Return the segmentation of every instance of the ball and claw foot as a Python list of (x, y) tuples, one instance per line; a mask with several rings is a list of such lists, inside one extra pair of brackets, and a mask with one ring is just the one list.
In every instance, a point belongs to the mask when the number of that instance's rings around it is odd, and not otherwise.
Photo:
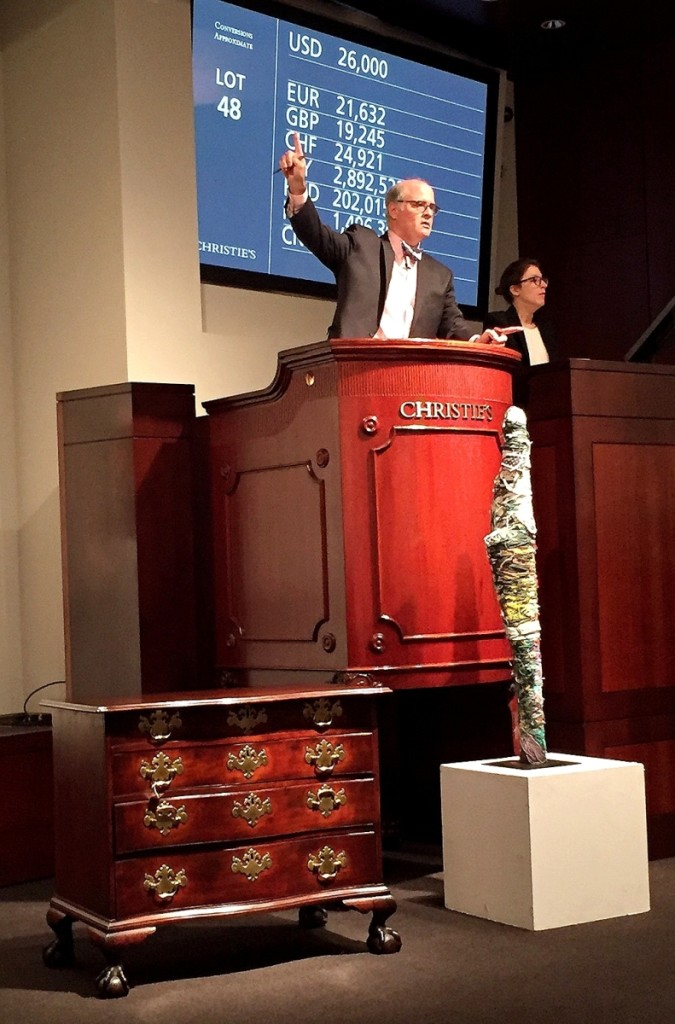
[(56, 937), (43, 951), (43, 962), (47, 967), (57, 969), (72, 966), (74, 962), (74, 952), (72, 943), (65, 942)]
[(95, 983), (97, 996), (101, 998), (120, 998), (128, 995), (130, 988), (121, 965), (111, 965), (104, 969), (97, 977)]
[(47, 921), (55, 936), (54, 940), (43, 949), (43, 962), (47, 967), (57, 969), (72, 966), (75, 960), (72, 924), (72, 919), (68, 916), (54, 913), (50, 911), (47, 916)]
[(307, 929), (323, 928), (327, 922), (328, 915), (327, 908), (314, 906), (304, 906), (299, 908), (298, 921), (300, 926)]
[(380, 926), (373, 926), (369, 931), (367, 942), (367, 947), (370, 952), (376, 954), (389, 954), (398, 952), (401, 948), (402, 942), (400, 935), (393, 928), (382, 925)]

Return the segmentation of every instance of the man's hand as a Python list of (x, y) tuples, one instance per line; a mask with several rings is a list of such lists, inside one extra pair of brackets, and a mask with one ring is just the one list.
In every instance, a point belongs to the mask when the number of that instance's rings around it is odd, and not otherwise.
[(279, 167), (286, 179), (289, 193), (293, 195), (302, 195), (306, 189), (306, 161), (299, 138), (298, 133), (294, 133), (294, 150), (289, 150), (280, 158)]

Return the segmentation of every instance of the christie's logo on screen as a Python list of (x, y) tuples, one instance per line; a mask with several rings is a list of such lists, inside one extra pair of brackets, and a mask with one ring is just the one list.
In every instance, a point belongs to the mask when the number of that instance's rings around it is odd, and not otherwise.
[(256, 260), (257, 256), (255, 249), (249, 249), (215, 242), (199, 241), (199, 251), (203, 253), (214, 253), (223, 256), (236, 257), (249, 260)]
[(402, 403), (399, 409), (399, 413), (402, 418), (408, 420), (455, 420), (492, 422), (493, 412), (492, 405), (458, 401), (454, 402), (407, 400)]

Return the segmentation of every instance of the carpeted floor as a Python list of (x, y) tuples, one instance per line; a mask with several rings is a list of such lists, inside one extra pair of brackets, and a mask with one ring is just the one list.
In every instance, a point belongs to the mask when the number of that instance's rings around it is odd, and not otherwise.
[(377, 956), (367, 953), (365, 942), (369, 918), (352, 911), (331, 911), (326, 929), (307, 931), (298, 927), (296, 912), (231, 918), (220, 924), (200, 923), (163, 928), (143, 943), (129, 949), (124, 962), (132, 990), (126, 998), (105, 1001), (96, 997), (93, 980), (105, 961), (76, 925), (76, 967), (51, 970), (42, 963), (42, 949), (54, 938), (44, 919), (53, 884), (48, 880), (0, 889), (0, 1021), (4, 1024), (135, 1022), (158, 1024), (363, 1024), (380, 1021), (392, 1024), (672, 1024), (675, 1018), (675, 858), (650, 863), (651, 910), (646, 914), (533, 933), (445, 910), (440, 849), (428, 848), (417, 852), (387, 853), (384, 876), (398, 903), (397, 913), (387, 922), (399, 931), (404, 945), (398, 954)]

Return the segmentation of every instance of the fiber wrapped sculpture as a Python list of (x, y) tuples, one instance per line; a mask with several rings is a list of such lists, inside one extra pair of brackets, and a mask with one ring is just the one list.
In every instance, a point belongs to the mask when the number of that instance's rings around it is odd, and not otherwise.
[(513, 652), (512, 670), (514, 695), (511, 704), (513, 727), (514, 750), (521, 763), (534, 767), (543, 767), (547, 760), (543, 703), (543, 680), (541, 659), (538, 584), (536, 568), (536, 526), (532, 507), (530, 441), (525, 413), (518, 406), (511, 406), (506, 411), (503, 422), (503, 445), (500, 471), (494, 482), (491, 510), (491, 532), (484, 538), (507, 637)]

